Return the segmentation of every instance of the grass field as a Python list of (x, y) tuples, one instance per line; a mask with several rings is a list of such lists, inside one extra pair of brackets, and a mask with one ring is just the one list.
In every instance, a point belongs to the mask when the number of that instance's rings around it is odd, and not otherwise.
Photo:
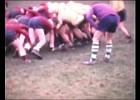
[(41, 53), (45, 59), (41, 60), (32, 59), (32, 64), (27, 64), (23, 63), (20, 59), (13, 59), (11, 54), (5, 56), (5, 98), (8, 99), (131, 99), (135, 99), (135, 1), (125, 1), (127, 13), (127, 20), (125, 23), (125, 25), (132, 35), (134, 39), (133, 43), (129, 44), (125, 43), (124, 35), (118, 29), (114, 36), (114, 45), (111, 57), (110, 63), (107, 64), (103, 62), (102, 58), (103, 58), (105, 52), (105, 48), (104, 37), (102, 40), (99, 52), (97, 58), (97, 63), (92, 66), (87, 66), (82, 64), (83, 61), (89, 59), (90, 53), (91, 45), (76, 48), (75, 50), (63, 52), (50, 52), (44, 47)]

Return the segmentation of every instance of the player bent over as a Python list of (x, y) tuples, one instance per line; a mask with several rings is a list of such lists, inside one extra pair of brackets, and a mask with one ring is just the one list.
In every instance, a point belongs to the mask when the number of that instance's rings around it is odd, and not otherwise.
[[(102, 36), (105, 36), (106, 38), (106, 52), (104, 57), (104, 61), (107, 62), (109, 62), (110, 57), (113, 45), (112, 40), (112, 38), (113, 32), (114, 34), (118, 25), (119, 20), (119, 16), (117, 14), (110, 5), (103, 3), (95, 3), (97, 4), (93, 4), (90, 9), (86, 15), (86, 18), (95, 30), (93, 40), (91, 51), (91, 56), (89, 61), (82, 62), (84, 63), (82, 64), (90, 65), (94, 64), (96, 61), (97, 54), (99, 49), (99, 42)], [(92, 17), (93, 13), (97, 17), (99, 22), (98, 25), (96, 25)]]

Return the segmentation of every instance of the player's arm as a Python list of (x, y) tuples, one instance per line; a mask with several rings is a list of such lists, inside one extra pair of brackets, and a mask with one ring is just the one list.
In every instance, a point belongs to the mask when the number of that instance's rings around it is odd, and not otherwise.
[(91, 25), (93, 30), (95, 31), (96, 29), (96, 25), (93, 19), (93, 16), (94, 12), (92, 8), (91, 8), (86, 15), (86, 19), (90, 24)]

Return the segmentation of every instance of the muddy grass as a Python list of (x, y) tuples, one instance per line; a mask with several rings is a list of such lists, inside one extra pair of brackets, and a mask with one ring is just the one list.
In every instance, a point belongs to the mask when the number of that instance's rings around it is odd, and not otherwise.
[[(85, 60), (89, 59), (91, 44), (83, 47), (79, 47), (74, 50), (65, 52), (51, 52), (47, 51), (45, 47), (41, 52), (44, 58), (43, 60), (39, 60), (33, 59), (31, 64), (27, 64), (23, 63), (20, 59), (13, 59), (10, 54), (5, 56), (5, 98), (8, 99), (135, 99), (135, 39), (133, 43), (129, 44), (126, 43), (123, 35), (118, 29), (114, 36), (114, 45), (111, 57), (111, 61), (107, 64), (102, 61), (105, 51), (104, 52), (105, 47), (104, 38), (102, 41), (100, 49), (98, 54), (97, 63), (92, 66), (87, 66), (80, 63)], [(135, 16), (134, 16), (134, 1), (130, 2), (130, 0), (126, 5), (128, 12), (129, 16), (125, 24), (130, 31), (134, 38), (135, 37), (134, 20)]]

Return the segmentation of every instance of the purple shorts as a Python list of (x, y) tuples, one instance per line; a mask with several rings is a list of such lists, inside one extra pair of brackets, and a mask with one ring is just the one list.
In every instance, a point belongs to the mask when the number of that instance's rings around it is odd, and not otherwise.
[(29, 21), (28, 25), (30, 28), (37, 29), (43, 29), (44, 27), (44, 26), (40, 18), (36, 16), (37, 17), (32, 17)]
[(5, 29), (5, 46), (7, 46), (14, 41), (17, 37), (16, 32), (12, 29)]
[(18, 17), (18, 22), (23, 24), (28, 25), (28, 23), (30, 19), (30, 17), (24, 15), (22, 16), (19, 18)]
[(8, 15), (9, 20), (10, 18), (14, 18), (18, 15), (22, 15), (20, 11), (11, 10)]

